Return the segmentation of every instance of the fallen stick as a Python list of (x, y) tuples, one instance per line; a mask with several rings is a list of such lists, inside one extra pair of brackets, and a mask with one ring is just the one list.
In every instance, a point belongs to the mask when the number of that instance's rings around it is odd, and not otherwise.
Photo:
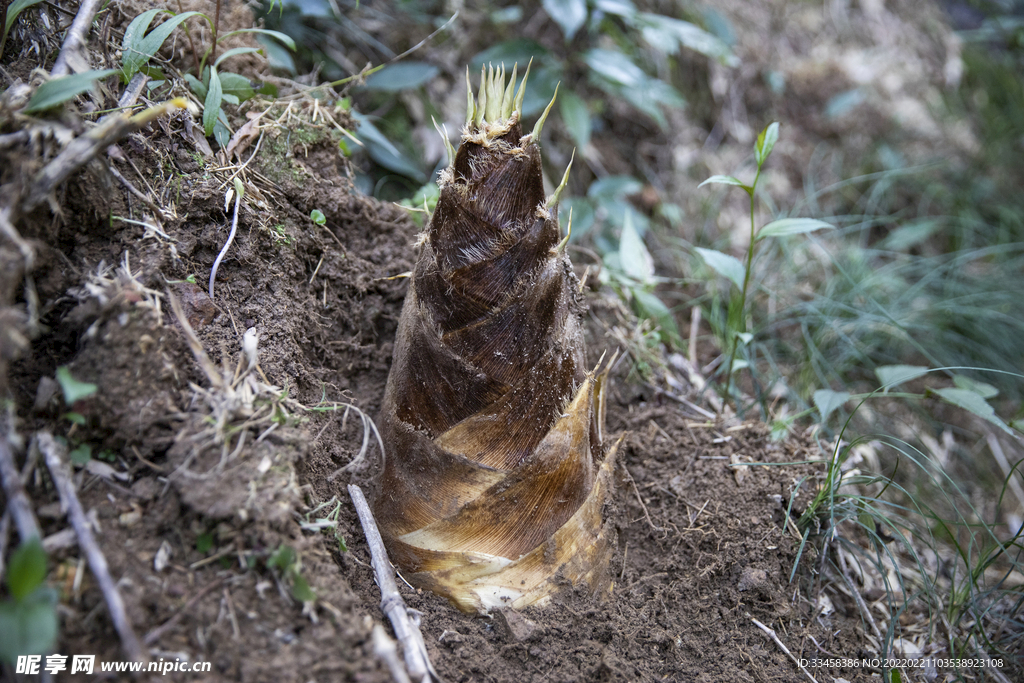
[(375, 521), (362, 491), (357, 485), (349, 484), (348, 490), (355, 506), (369, 546), (376, 581), (381, 591), (381, 608), (391, 621), (395, 634), (403, 649), (406, 666), (412, 680), (428, 682), (439, 679), (430, 662), (417, 618), (410, 615), (410, 611), (398, 591), (393, 569)]
[(373, 645), (375, 654), (384, 661), (396, 683), (411, 683), (399, 657), (395, 641), (391, 639), (380, 624), (375, 624), (372, 631)]
[(83, 0), (73, 22), (66, 33), (62, 48), (51, 71), (51, 76), (55, 77), (67, 75), (73, 71), (77, 72), (88, 71), (91, 67), (88, 58), (84, 55), (83, 48), (94, 18), (101, 4), (100, 0)]
[(114, 626), (120, 637), (126, 658), (135, 661), (147, 661), (146, 653), (142, 648), (126, 613), (123, 601), (109, 570), (108, 564), (93, 535), (87, 518), (75, 491), (74, 485), (65, 470), (65, 463), (62, 454), (63, 448), (48, 432), (38, 432), (34, 442), (42, 453), (62, 503), (78, 539), (78, 543), (104, 596)]
[(14, 461), (10, 445), (5, 438), (0, 437), (0, 477), (2, 481), (8, 509), (17, 529), (22, 543), (34, 536), (41, 538), (40, 530), (32, 510), (32, 504), (24, 490), (20, 474)]
[(808, 671), (782, 642), (778, 637), (774, 630), (759, 621), (748, 614), (748, 618), (758, 627), (768, 635), (778, 646), (808, 678), (813, 683), (817, 683), (816, 679)]

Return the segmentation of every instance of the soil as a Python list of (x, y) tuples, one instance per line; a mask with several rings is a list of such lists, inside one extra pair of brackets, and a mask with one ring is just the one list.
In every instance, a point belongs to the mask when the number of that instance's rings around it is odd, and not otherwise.
[[(97, 536), (138, 630), (155, 658), (211, 661), (211, 675), (177, 674), (183, 680), (389, 680), (367, 641), (373, 624), (382, 620), (366, 547), (344, 487), (350, 479), (369, 484), (377, 455), (358, 475), (330, 476), (354, 457), (363, 436), (354, 415), (342, 430), (341, 411), (305, 411), (349, 401), (372, 416), (381, 402), (406, 280), (393, 277), (411, 269), (417, 229), (401, 210), (354, 194), (332, 129), (311, 121), (311, 103), (289, 111), (287, 126), (269, 128), (250, 172), (236, 239), (218, 271), (214, 300), (187, 276), (204, 282), (228, 231), (231, 215), (224, 212), (224, 179), (228, 173), (181, 152), (174, 121), (169, 136), (158, 127), (123, 146), (138, 167), (172, 172), (181, 188), (178, 218), (164, 222), (165, 239), (109, 215), (140, 214), (102, 168), (86, 171), (70, 183), (63, 199), (65, 219), (25, 220), (21, 231), (42, 255), (33, 273), (41, 301), (43, 331), (10, 367), (8, 381), (22, 435), (45, 430), (92, 447), (93, 461), (76, 475), (83, 506), (95, 515)], [(733, 462), (777, 463), (807, 460), (819, 451), (811, 440), (773, 443), (762, 424), (717, 424), (694, 419), (626, 378), (625, 363), (616, 377), (608, 417), (610, 433), (624, 433), (615, 496), (604, 511), (618, 533), (611, 594), (593, 597), (567, 587), (549, 608), (476, 618), (463, 615), (441, 598), (403, 587), (411, 606), (420, 611), (429, 652), (441, 678), (452, 681), (796, 680), (796, 667), (752, 620), (773, 627), (798, 657), (830, 652), (853, 656), (866, 652), (859, 626), (840, 614), (820, 615), (809, 580), (814, 553), (807, 552), (790, 582), (799, 544), (784, 522), (795, 480), (813, 474), (808, 466), (734, 468)], [(245, 328), (259, 334), (259, 369), (269, 384), (287, 389), (290, 401), (277, 404), (291, 416), (277, 425), (257, 410), (222, 447), (207, 425), (216, 401), (168, 301), (171, 294), (180, 299), (185, 317), (216, 366), (235, 370)], [(74, 546), (53, 552), (54, 576), (66, 576), (59, 653), (95, 653), (102, 662), (123, 657), (98, 590), (89, 574), (74, 587), (79, 555)], [(50, 380), (60, 364), (99, 391), (73, 405), (86, 424), (69, 424)], [(281, 545), (293, 548), (317, 601), (305, 609), (289, 592), (289, 578), (268, 565)], [(44, 474), (38, 473), (29, 489), (48, 535), (66, 527)], [(341, 551), (334, 535), (303, 532), (299, 525), (326, 501), (338, 501), (338, 532), (349, 549)], [(591, 356), (615, 345), (597, 322), (591, 326)], [(612, 306), (595, 295), (596, 320), (612, 317)], [(307, 218), (314, 208), (327, 216), (322, 227)]]
[[(391, 681), (369, 640), (372, 626), (383, 621), (365, 542), (344, 485), (370, 485), (380, 456), (371, 446), (364, 463), (338, 474), (359, 453), (365, 431), (351, 404), (372, 417), (380, 407), (418, 229), (402, 209), (357, 194), (338, 144), (347, 113), (297, 99), (289, 105), (252, 102), (246, 111), (265, 112), (258, 153), (230, 161), (202, 156), (183, 112), (122, 140), (110, 155), (73, 175), (48, 205), (22, 216), (15, 226), (37, 254), (31, 267), (10, 241), (0, 242), (0, 262), (9, 264), (0, 289), (0, 317), (29, 342), (19, 347), (7, 338), (0, 387), (13, 409), (8, 434), (54, 433), (74, 449), (91, 447), (89, 464), (77, 467), (74, 481), (137, 632), (154, 660), (211, 661), (208, 674), (170, 673), (156, 681)], [(610, 592), (595, 597), (566, 586), (549, 607), (480, 617), (465, 616), (440, 598), (401, 585), (405, 599), (418, 611), (432, 663), (445, 681), (798, 681), (803, 675), (782, 647), (798, 658), (876, 656), (854, 599), (821, 566), (812, 543), (803, 548), (786, 512), (804, 510), (823, 468), (786, 464), (820, 457), (821, 449), (809, 434), (774, 442), (762, 423), (710, 422), (630, 376), (625, 362), (615, 371), (607, 431), (626, 435), (617, 464), (615, 494), (604, 510), (617, 534)], [(101, 593), (74, 542), (59, 544), (54, 536), (69, 526), (45, 469), (20, 448), (18, 464), (30, 469), (27, 488), (50, 548), (49, 582), (60, 590), (58, 654), (96, 654), (98, 662), (124, 659)], [(616, 309), (607, 292), (592, 292), (591, 359), (616, 347)], [(235, 238), (218, 270), (213, 299), (206, 292), (209, 273), (228, 236), (233, 214), (224, 197), (236, 171), (246, 186)], [(27, 145), (10, 150), (2, 181), (12, 188), (43, 161), (39, 149)], [(64, 407), (54, 377), (59, 365), (98, 391)], [(112, 166), (141, 190), (149, 186), (168, 214), (161, 222), (108, 171)], [(880, 669), (812, 669), (818, 681), (877, 679)], [(250, 327), (258, 336), (259, 366), (248, 371), (240, 348)], [(337, 528), (323, 533), (301, 525), (336, 513)], [(185, 327), (171, 309), (175, 297), (199, 344), (191, 346)], [(213, 376), (201, 366), (199, 347), (212, 359)], [(316, 599), (302, 604), (304, 579)], [(322, 226), (309, 219), (314, 208), (326, 216)]]

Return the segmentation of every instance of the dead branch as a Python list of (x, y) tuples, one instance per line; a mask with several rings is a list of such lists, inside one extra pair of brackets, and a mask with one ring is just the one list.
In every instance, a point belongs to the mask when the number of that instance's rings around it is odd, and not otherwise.
[(14, 461), (11, 447), (6, 438), (0, 438), (0, 479), (2, 479), (4, 491), (7, 501), (7, 508), (18, 530), (19, 536), (23, 542), (34, 536), (41, 537), (40, 530), (32, 509), (32, 504), (24, 490), (19, 472)]
[(34, 442), (41, 452), (78, 539), (79, 545), (105, 598), (112, 621), (120, 637), (125, 655), (129, 660), (144, 661), (148, 659), (127, 616), (122, 598), (110, 573), (106, 559), (95, 540), (88, 520), (78, 498), (73, 484), (65, 469), (64, 448), (47, 432), (38, 432)]
[(386, 665), (390, 671), (396, 683), (410, 683), (410, 680), (398, 656), (397, 648), (395, 642), (388, 636), (383, 627), (379, 624), (375, 624), (372, 633), (374, 652)]
[(439, 680), (430, 662), (419, 627), (418, 618), (411, 615), (398, 590), (394, 576), (394, 572), (375, 521), (360, 486), (350, 484), (348, 488), (366, 537), (371, 556), (376, 581), (381, 591), (381, 608), (391, 622), (397, 638), (402, 645), (407, 669), (412, 679), (416, 681), (430, 681)]
[(67, 75), (72, 72), (82, 72), (87, 71), (92, 67), (84, 51), (84, 46), (94, 18), (101, 5), (101, 0), (83, 0), (72, 24), (66, 32), (64, 43), (51, 71), (51, 75), (55, 77)]
[(808, 671), (782, 642), (778, 637), (775, 631), (762, 623), (748, 614), (748, 618), (759, 628), (766, 633), (806, 676), (813, 683), (817, 683), (816, 679)]
[(108, 147), (130, 134), (144, 127), (160, 116), (185, 106), (185, 102), (181, 97), (153, 107), (133, 116), (126, 114), (113, 114), (106, 117), (94, 128), (70, 142), (61, 152), (36, 175), (29, 187), (21, 206), (22, 211), (29, 212), (42, 203), (58, 185)]

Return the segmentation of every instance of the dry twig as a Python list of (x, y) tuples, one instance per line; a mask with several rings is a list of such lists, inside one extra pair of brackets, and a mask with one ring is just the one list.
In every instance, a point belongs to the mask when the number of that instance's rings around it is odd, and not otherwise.
[(74, 21), (67, 31), (61, 50), (51, 71), (51, 75), (55, 77), (67, 75), (72, 72), (79, 72), (88, 71), (91, 67), (83, 49), (95, 15), (102, 4), (101, 0), (83, 0)]
[(0, 438), (0, 479), (2, 479), (4, 492), (7, 502), (7, 507), (18, 530), (20, 539), (24, 542), (33, 536), (41, 537), (40, 530), (32, 510), (32, 504), (24, 490), (21, 478), (14, 461), (10, 445), (5, 438)]
[(810, 673), (781, 641), (774, 630), (759, 621), (748, 614), (747, 616), (754, 624), (768, 635), (805, 675), (813, 683), (818, 683)]
[(391, 564), (375, 521), (362, 491), (358, 486), (349, 484), (348, 489), (355, 506), (370, 549), (375, 578), (382, 595), (381, 608), (391, 622), (397, 638), (402, 645), (407, 669), (412, 679), (416, 681), (428, 681), (439, 680), (430, 662), (419, 626), (418, 616), (413, 616), (398, 591), (393, 568)]
[(387, 634), (384, 629), (380, 624), (375, 624), (372, 633), (374, 652), (386, 665), (390, 671), (396, 683), (410, 683), (410, 680), (398, 656), (396, 644)]
[(68, 517), (76, 533), (79, 545), (105, 598), (112, 622), (121, 639), (125, 655), (131, 661), (146, 661), (147, 657), (128, 618), (122, 598), (110, 573), (106, 559), (95, 540), (88, 520), (75, 491), (74, 485), (65, 470), (66, 466), (62, 454), (64, 448), (48, 432), (39, 432), (34, 442), (42, 453), (63, 505), (67, 510)]

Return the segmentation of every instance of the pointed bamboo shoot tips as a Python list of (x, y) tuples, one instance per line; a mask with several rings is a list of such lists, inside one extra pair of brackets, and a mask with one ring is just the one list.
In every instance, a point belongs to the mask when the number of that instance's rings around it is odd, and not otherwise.
[(473, 90), (468, 65), (466, 71), (467, 95), (467, 105), (466, 124), (467, 126), (474, 121), (475, 115), (475, 101), (473, 95)]
[(540, 137), (545, 121), (553, 106), (557, 97), (557, 92), (561, 83), (557, 84), (551, 100), (536, 123), (532, 132), (528, 137), (530, 141), (539, 144)]
[(514, 110), (517, 114), (517, 119), (522, 119), (522, 107), (526, 89), (527, 82), (531, 66), (532, 66), (532, 56), (525, 73), (518, 91), (515, 96), (513, 107)]
[(561, 182), (551, 195), (546, 201), (546, 207), (550, 208), (556, 205), (560, 198), (562, 192), (566, 186), (571, 168), (574, 160), (575, 153), (575, 149), (574, 147), (570, 160), (564, 173)]

